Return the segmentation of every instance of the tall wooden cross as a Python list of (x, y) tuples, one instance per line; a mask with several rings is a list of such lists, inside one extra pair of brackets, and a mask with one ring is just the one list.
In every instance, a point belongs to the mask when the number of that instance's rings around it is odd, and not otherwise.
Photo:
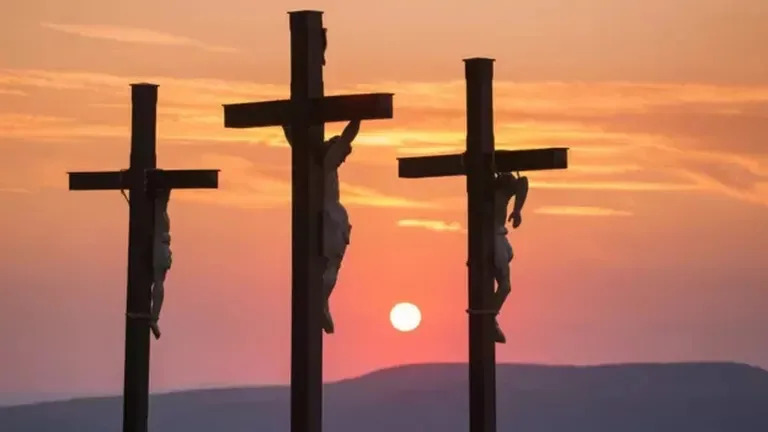
[(495, 150), (493, 120), (493, 100), (492, 95), (493, 59), (474, 58), (465, 60), (467, 127), (466, 152), (462, 154), (403, 158), (399, 158), (399, 178), (418, 178), (466, 175), (468, 203), (468, 275), (470, 432), (496, 432), (495, 345), (493, 256), (494, 252), (494, 178), (496, 173), (503, 172), (558, 169), (567, 168), (567, 148), (558, 148), (512, 151)]
[(146, 432), (148, 419), (149, 372), (150, 348), (149, 322), (153, 276), (153, 262), (155, 191), (163, 189), (218, 188), (218, 170), (162, 170), (156, 168), (156, 122), (157, 84), (131, 84), (132, 102), (132, 123), (130, 161), (130, 168), (125, 171), (93, 172), (69, 172), (69, 190), (129, 190), (129, 232), (128, 267), (123, 405), (123, 432)]
[(393, 117), (392, 94), (368, 94), (325, 97), (323, 81), (325, 38), (321, 11), (298, 11), (289, 13), (291, 40), (291, 91), (290, 100), (224, 105), (224, 122), (226, 128), (245, 128), (290, 125), (292, 137), (292, 294), (291, 387), (291, 432), (320, 432), (322, 427), (322, 360), (323, 346), (321, 317), (323, 305), (322, 262), (322, 207), (324, 200), (324, 171), (321, 157), (324, 144), (324, 123), (349, 120), (388, 119)]

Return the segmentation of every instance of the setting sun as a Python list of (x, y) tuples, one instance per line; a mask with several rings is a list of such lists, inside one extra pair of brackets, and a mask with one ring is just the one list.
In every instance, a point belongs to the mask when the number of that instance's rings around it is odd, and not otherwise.
[(392, 309), (390, 313), (390, 320), (394, 328), (402, 332), (408, 332), (417, 328), (421, 321), (421, 313), (419, 309), (416, 305), (409, 303), (397, 303)]

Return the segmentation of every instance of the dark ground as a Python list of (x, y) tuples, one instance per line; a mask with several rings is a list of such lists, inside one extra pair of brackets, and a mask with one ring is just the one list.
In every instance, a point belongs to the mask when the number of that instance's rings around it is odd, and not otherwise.
[[(499, 432), (560, 432), (768, 432), (768, 372), (748, 365), (725, 363), (684, 363), (680, 364), (638, 364), (580, 367), (517, 365), (498, 365), (498, 410)], [(425, 431), (456, 432), (468, 430), (467, 367), (461, 364), (432, 364), (399, 367), (376, 372), (362, 377), (325, 385), (324, 430), (330, 432), (417, 432)], [(221, 432), (288, 431), (288, 391), (286, 387), (249, 388), (193, 391), (152, 396), (150, 410), (150, 431)], [(116, 397), (85, 399), (0, 408), (0, 432), (119, 432), (121, 427), (121, 399)]]

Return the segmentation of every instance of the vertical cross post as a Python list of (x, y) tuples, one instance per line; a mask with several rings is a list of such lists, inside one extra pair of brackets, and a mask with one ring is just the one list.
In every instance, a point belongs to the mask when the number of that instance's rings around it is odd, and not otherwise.
[[(493, 186), (495, 171), (494, 163), (495, 149), (493, 122), (492, 80), (493, 72), (493, 59), (470, 59), (465, 61), (467, 123), (466, 152), (465, 156), (468, 203), (468, 302), (470, 311), (483, 311), (493, 309), (494, 280), (493, 275), (494, 231), (494, 195)], [(470, 432), (496, 432), (496, 413), (494, 315), (489, 314), (469, 313), (469, 380), (470, 402)]]
[(322, 428), (322, 391), (323, 345), (321, 318), (323, 299), (321, 239), (324, 195), (324, 177), (322, 160), (319, 156), (324, 142), (324, 122), (310, 122), (309, 100), (324, 97), (322, 40), (323, 34), (322, 13), (315, 10), (289, 13), (291, 40), (291, 117), (293, 140), (291, 149), (292, 157), (292, 342), (291, 355), (291, 432), (320, 432)]
[(152, 253), (154, 204), (146, 190), (144, 173), (156, 168), (156, 122), (157, 86), (150, 84), (131, 85), (132, 95), (132, 127), (129, 174), (128, 178), (130, 195), (129, 211), (128, 270), (126, 313), (123, 412), (123, 432), (146, 432), (148, 419), (149, 372), (150, 355), (150, 337), (146, 323), (129, 317), (137, 315), (149, 315), (151, 304), (152, 271), (150, 258)]
[(149, 318), (151, 310), (151, 293), (153, 281), (153, 257), (155, 202), (155, 191), (159, 189), (218, 188), (218, 170), (156, 170), (156, 118), (158, 86), (154, 84), (131, 84), (132, 106), (130, 168), (125, 171), (69, 173), (69, 190), (129, 190), (129, 228), (124, 373), (123, 404), (123, 432), (147, 432), (148, 416), (150, 351)]
[(464, 154), (400, 158), (398, 162), (399, 178), (418, 178), (466, 175), (468, 235), (469, 372), (470, 432), (496, 432), (495, 339), (494, 270), (494, 226), (495, 174), (503, 172), (558, 169), (567, 168), (567, 148), (559, 148), (507, 151), (495, 150), (492, 85), (493, 73), (493, 59), (481, 58), (465, 59), (467, 127), (466, 150)]
[(349, 120), (390, 119), (393, 115), (392, 93), (384, 93), (355, 95), (324, 96), (323, 73), (325, 36), (321, 11), (298, 11), (289, 13), (291, 37), (291, 100), (224, 104), (224, 125), (228, 128), (244, 128), (289, 125), (292, 136), (292, 296), (291, 367), (291, 432), (320, 432), (322, 428), (322, 385), (323, 351), (322, 327), (323, 289), (323, 263), (322, 238), (325, 173), (322, 162), (324, 149), (324, 123)]

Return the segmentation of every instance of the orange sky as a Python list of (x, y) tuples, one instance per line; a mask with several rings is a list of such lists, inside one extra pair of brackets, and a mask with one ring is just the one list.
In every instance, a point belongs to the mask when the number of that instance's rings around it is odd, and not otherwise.
[[(460, 151), (464, 144), (463, 56), (496, 57), (495, 105), (497, 148), (570, 147), (570, 170), (534, 174), (522, 227), (514, 232), (513, 293), (500, 319), (510, 342), (497, 348), (499, 361), (590, 363), (625, 361), (736, 360), (768, 367), (765, 331), (768, 326), (768, 270), (760, 259), (768, 254), (768, 59), (763, 55), (768, 36), (768, 3), (762, 0), (561, 0), (464, 2), (428, 0), (277, 2), (222, 0), (215, 2), (166, 1), (24, 0), (0, 15), (0, 228), (4, 244), (0, 251), (0, 347), (0, 401), (23, 394), (116, 392), (121, 389), (128, 207), (118, 192), (68, 192), (65, 171), (126, 168), (128, 163), (130, 82), (149, 81), (159, 84), (158, 162), (164, 168), (221, 168), (220, 190), (174, 192), (171, 207), (175, 265), (168, 278), (162, 341), (153, 344), (152, 388), (157, 390), (214, 385), (287, 382), (289, 361), (290, 180), (289, 153), (278, 129), (224, 130), (221, 104), (282, 98), (288, 96), (288, 9), (324, 9), (330, 38), (325, 77), (328, 93), (379, 91), (395, 93), (395, 120), (364, 122), (352, 156), (341, 170), (342, 194), (354, 224), (352, 243), (332, 301), (338, 333), (326, 339), (326, 377), (336, 379), (399, 363), (466, 360), (465, 204), (463, 179), (398, 180), (397, 156)], [(396, 301), (410, 301), (422, 307), (423, 326), (409, 335), (393, 332), (387, 311)], [(343, 125), (333, 123), (326, 132), (335, 134)]]

